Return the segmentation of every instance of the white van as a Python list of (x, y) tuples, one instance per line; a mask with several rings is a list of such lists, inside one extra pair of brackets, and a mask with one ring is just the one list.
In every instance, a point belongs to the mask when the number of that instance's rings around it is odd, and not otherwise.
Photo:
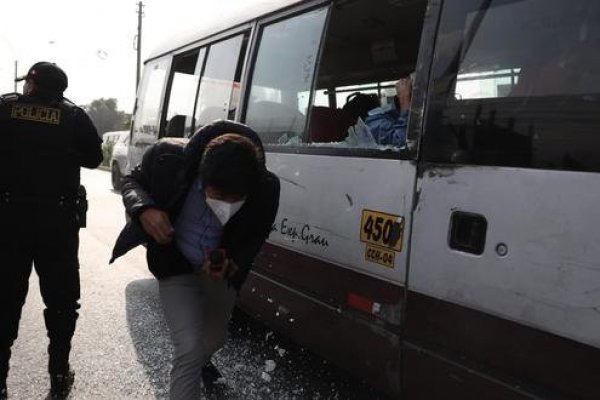
[[(280, 210), (270, 235), (240, 296), (240, 306), (247, 312), (398, 399), (481, 399), (600, 398), (600, 240), (598, 200), (600, 196), (600, 2), (585, 0), (312, 0), (251, 1), (230, 15), (187, 36), (172, 38), (147, 60), (137, 98), (129, 155), (133, 166), (139, 162), (145, 148), (163, 136), (186, 136), (217, 117), (244, 122), (258, 132), (265, 145), (268, 166), (282, 181)], [(377, 95), (382, 103), (394, 101), (394, 81), (416, 71), (405, 145), (383, 145), (349, 135), (345, 102), (354, 92)]]
[(112, 151), (110, 162), (111, 174), (111, 181), (112, 185), (115, 190), (120, 190), (122, 178), (129, 173), (128, 150), (130, 135), (130, 130), (118, 131), (119, 135), (117, 140), (114, 144)]
[(107, 132), (102, 135), (102, 148), (104, 157), (103, 164), (111, 169), (111, 184), (115, 190), (119, 190), (120, 188), (122, 177), (128, 173), (128, 150), (130, 131), (126, 130), (122, 130), (120, 131), (113, 131)]
[(122, 131), (111, 131), (109, 132), (105, 132), (102, 136), (102, 145), (103, 149), (115, 144), (118, 140), (122, 133)]

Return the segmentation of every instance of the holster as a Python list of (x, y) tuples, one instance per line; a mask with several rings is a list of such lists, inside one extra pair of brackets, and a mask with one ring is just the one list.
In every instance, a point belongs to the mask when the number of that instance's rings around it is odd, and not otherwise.
[(88, 208), (87, 193), (85, 188), (83, 185), (79, 185), (77, 193), (76, 206), (78, 223), (80, 228), (86, 227), (87, 223), (87, 212)]

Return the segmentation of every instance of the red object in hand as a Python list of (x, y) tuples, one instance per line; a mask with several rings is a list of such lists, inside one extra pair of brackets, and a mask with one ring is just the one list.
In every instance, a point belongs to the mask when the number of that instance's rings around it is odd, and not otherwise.
[(215, 249), (210, 251), (209, 255), (210, 267), (211, 270), (218, 271), (222, 269), (225, 263), (226, 259), (226, 254), (224, 249)]

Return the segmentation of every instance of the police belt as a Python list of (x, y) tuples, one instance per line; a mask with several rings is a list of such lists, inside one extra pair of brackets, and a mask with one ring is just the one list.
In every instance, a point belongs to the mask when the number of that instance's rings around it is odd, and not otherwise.
[(14, 194), (9, 192), (2, 192), (0, 195), (0, 204), (30, 205), (53, 206), (62, 206), (66, 207), (70, 206), (75, 207), (78, 202), (77, 196), (67, 196), (63, 195), (49, 196), (23, 195)]

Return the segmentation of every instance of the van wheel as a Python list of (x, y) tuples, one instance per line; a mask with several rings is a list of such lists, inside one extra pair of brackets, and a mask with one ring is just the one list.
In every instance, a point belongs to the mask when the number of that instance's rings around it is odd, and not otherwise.
[(120, 190), (121, 188), (122, 181), (122, 177), (118, 164), (116, 162), (112, 164), (111, 171), (111, 177), (112, 185), (115, 190)]

